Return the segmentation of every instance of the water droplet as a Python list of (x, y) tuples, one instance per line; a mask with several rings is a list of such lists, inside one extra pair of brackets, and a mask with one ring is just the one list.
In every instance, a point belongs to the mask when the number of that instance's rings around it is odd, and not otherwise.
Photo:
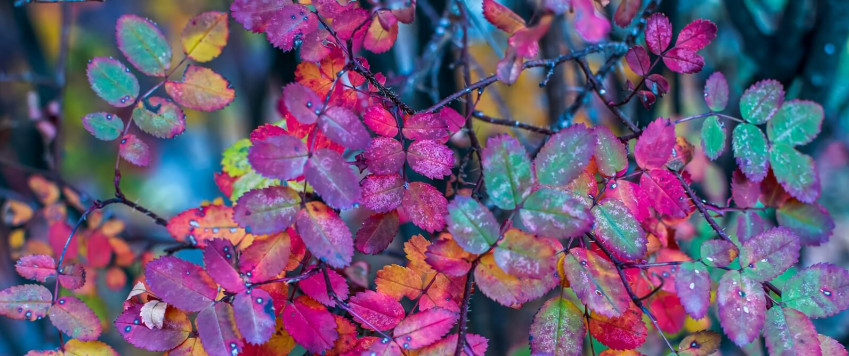
[(691, 282), (689, 285), (689, 289), (693, 290), (695, 286), (695, 284)]
[(746, 312), (748, 315), (749, 311), (749, 310), (747, 306), (743, 306), (743, 310), (745, 314)]
[(604, 89), (600, 89), (599, 92), (600, 95), (606, 95), (606, 90)]
[(294, 15), (291, 15), (291, 19), (294, 20), (296, 19), (296, 15), (292, 14)]
[(125, 327), (124, 331), (126, 332), (130, 332), (131, 330), (131, 325), (130, 327), (129, 325)]
[(611, 189), (616, 189), (617, 187), (617, 183), (612, 183), (611, 185)]
[(831, 43), (827, 43), (826, 45), (825, 43), (824, 49), (825, 53), (829, 55), (833, 55), (835, 52), (835, 45)]
[(262, 298), (256, 298), (256, 302), (259, 304), (262, 304), (263, 300)]
[(411, 341), (411, 336), (408, 336), (404, 339), (407, 341)]
[(65, 300), (64, 299), (60, 299), (62, 300), (59, 300), (59, 304), (65, 304)]
[(390, 341), (388, 337), (387, 339), (386, 337), (382, 339), (381, 342), (382, 344), (386, 344)]
[(136, 325), (139, 325), (140, 322), (139, 319), (136, 319), (132, 322)]
[(404, 349), (409, 349), (409, 345), (408, 343), (404, 343), (403, 346)]
[(32, 313), (31, 311), (27, 311), (25, 314), (25, 315), (27, 318), (31, 317)]
[(599, 289), (595, 289), (594, 291), (597, 296), (602, 296), (603, 294)]
[(824, 294), (825, 296), (829, 297), (833, 294), (832, 293), (830, 290), (822, 289), (823, 296)]
[(227, 254), (226, 253), (225, 258), (230, 259), (232, 257), (231, 254)]
[(746, 295), (746, 293), (744, 291), (740, 290), (739, 289), (738, 294), (741, 297), (745, 297)]
[(201, 226), (199, 224), (196, 220), (195, 220), (189, 220), (189, 225), (196, 228)]

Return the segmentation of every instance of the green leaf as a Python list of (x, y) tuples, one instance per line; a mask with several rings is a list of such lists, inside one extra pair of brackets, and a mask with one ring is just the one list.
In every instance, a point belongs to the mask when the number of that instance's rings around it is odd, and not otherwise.
[(798, 238), (791, 230), (781, 227), (776, 227), (763, 232), (743, 242), (740, 254), (740, 263), (744, 275), (758, 282), (768, 281), (782, 273), (798, 261), (801, 246)]
[(248, 138), (244, 138), (239, 140), (238, 140), (225, 150), (223, 153), (221, 161), (222, 170), (232, 177), (237, 177), (245, 174), (252, 170), (249, 162), (247, 158), (249, 150), (252, 144)]
[(765, 178), (769, 167), (768, 148), (766, 139), (762, 131), (756, 126), (749, 124), (740, 124), (733, 130), (732, 137), (732, 149), (738, 165), (747, 178), (754, 182), (760, 182)]
[(230, 197), (231, 201), (236, 202), (242, 195), (251, 190), (255, 189), (259, 189), (281, 184), (281, 180), (275, 179), (267, 178), (250, 169), (248, 172), (238, 177), (233, 183), (233, 189)]
[(627, 168), (628, 160), (626, 148), (624, 144), (605, 126), (598, 126), (593, 129), (596, 135), (596, 140), (594, 156), (600, 173), (606, 176), (611, 177), (617, 173)]
[(718, 116), (709, 116), (704, 122), (701, 131), (701, 143), (704, 151), (708, 158), (714, 160), (720, 156), (725, 151), (727, 134), (725, 130), (725, 124), (719, 120)]
[(147, 99), (147, 103), (140, 101), (133, 110), (133, 120), (141, 129), (147, 133), (160, 138), (172, 138), (182, 133), (185, 129), (185, 115), (181, 108), (169, 100), (159, 97), (152, 97)]
[(116, 36), (118, 47), (128, 60), (139, 70), (148, 75), (161, 77), (166, 75), (169, 68), (172, 56), (171, 47), (158, 27), (150, 20), (131, 14), (122, 16), (117, 20), (116, 31)]
[(783, 104), (775, 116), (767, 125), (767, 134), (770, 141), (774, 143), (784, 143), (793, 146), (806, 144), (812, 141), (820, 132), (824, 114), (822, 106), (812, 101), (793, 100)]
[(822, 355), (815, 327), (808, 317), (795, 309), (790, 308), (772, 307), (767, 313), (764, 334), (765, 339), (770, 355)]
[(487, 145), (482, 154), (484, 181), (489, 197), (496, 206), (505, 210), (512, 210), (524, 200), (530, 192), (534, 179), (530, 165), (531, 161), (522, 145), (514, 138), (506, 134), (488, 138)]
[(840, 267), (826, 263), (818, 263), (800, 271), (784, 284), (781, 303), (785, 305), (798, 310), (813, 318), (823, 318), (832, 316), (846, 309), (849, 305), (849, 271)]
[(609, 249), (618, 258), (624, 260), (635, 260), (645, 256), (648, 241), (640, 224), (621, 201), (614, 199), (605, 199), (593, 208), (591, 212), (595, 220), (593, 231), (603, 245)]
[(592, 219), (590, 213), (589, 204), (580, 197), (575, 195), (571, 192), (547, 188), (542, 188), (529, 195), (519, 212), (519, 218), (516, 222), (518, 226), (526, 231), (539, 235), (556, 238), (563, 238), (579, 236), (590, 230), (592, 223)]
[(561, 297), (555, 297), (546, 302), (537, 313), (530, 327), (530, 339), (531, 353), (536, 354), (559, 355), (581, 355), (586, 330), (583, 318), (583, 313), (570, 301)]
[(791, 199), (782, 205), (776, 212), (776, 218), (779, 225), (790, 229), (800, 237), (802, 244), (807, 245), (818, 245), (822, 243), (827, 242), (835, 227), (834, 221), (827, 210), (821, 205), (817, 203), (811, 204), (807, 204)]
[(112, 106), (119, 107), (125, 107), (133, 104), (139, 93), (139, 84), (137, 79), (124, 64), (117, 60), (111, 58), (101, 57), (96, 57), (89, 61), (87, 68), (87, 76), (91, 87), (96, 94)]
[(480, 254), (487, 251), (499, 238), (499, 225), (495, 218), (490, 211), (476, 200), (472, 198), (464, 196), (457, 196), (448, 206), (448, 214), (447, 218), (448, 228), (457, 243), (465, 250), (474, 254)]
[(535, 159), (534, 164), (537, 178), (540, 184), (555, 186), (565, 186), (580, 174), (587, 166), (593, 154), (595, 145), (595, 136), (592, 131), (582, 124), (578, 124), (569, 127), (557, 133), (544, 145)]
[(814, 161), (810, 156), (800, 153), (791, 146), (783, 143), (775, 143), (771, 148), (769, 152), (769, 159), (773, 169), (776, 179), (787, 192), (792, 196), (805, 203), (813, 203), (820, 195), (821, 187), (818, 174)]
[(763, 80), (754, 84), (745, 91), (740, 100), (740, 110), (744, 119), (753, 124), (759, 125), (767, 122), (774, 116), (783, 102), (785, 93), (782, 84), (775, 80)]
[(570, 250), (564, 259), (563, 269), (572, 288), (584, 304), (597, 313), (610, 317), (616, 317), (621, 315), (628, 309), (631, 302), (614, 264), (591, 250), (578, 247)]
[(102, 112), (88, 114), (82, 118), (82, 122), (85, 129), (98, 139), (109, 141), (116, 139), (120, 136), (124, 129), (124, 125), (122, 119), (117, 116), (110, 113)]

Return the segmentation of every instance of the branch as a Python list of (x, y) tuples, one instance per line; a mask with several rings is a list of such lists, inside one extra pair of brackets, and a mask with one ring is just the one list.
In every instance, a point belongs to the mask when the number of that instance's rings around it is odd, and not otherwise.
[(677, 178), (686, 192), (689, 197), (693, 202), (715, 232), (723, 239), (730, 242), (732, 241), (731, 239), (708, 212), (704, 202), (700, 200), (693, 190), (687, 183), (679, 172), (673, 170), (672, 172)]
[(518, 121), (514, 121), (505, 119), (491, 117), (479, 111), (473, 111), (473, 117), (482, 121), (497, 125), (513, 127), (518, 128), (537, 133), (545, 135), (553, 135), (555, 132), (547, 128), (536, 126)]

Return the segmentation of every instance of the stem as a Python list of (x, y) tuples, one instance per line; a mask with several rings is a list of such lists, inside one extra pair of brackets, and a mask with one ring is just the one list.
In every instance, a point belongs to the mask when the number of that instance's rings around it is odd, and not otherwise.
[(679, 171), (672, 171), (675, 175), (679, 181), (689, 197), (693, 202), (697, 208), (704, 217), (708, 223), (719, 236), (723, 239), (730, 242), (732, 241), (731, 239), (708, 212), (703, 202), (697, 197), (695, 193), (690, 186), (686, 182), (682, 176)]
[(522, 122), (492, 117), (485, 114), (480, 111), (473, 111), (473, 117), (479, 120), (489, 123), (497, 125), (520, 128), (528, 131), (537, 133), (545, 135), (553, 135), (555, 132), (547, 128), (536, 126)]

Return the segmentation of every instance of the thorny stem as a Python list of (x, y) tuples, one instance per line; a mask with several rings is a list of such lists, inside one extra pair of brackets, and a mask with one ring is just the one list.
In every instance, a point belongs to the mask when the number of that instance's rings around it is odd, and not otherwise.
[(732, 241), (731, 239), (725, 232), (717, 223), (713, 217), (709, 214), (703, 202), (698, 197), (692, 189), (687, 183), (679, 172), (673, 170), (673, 172), (685, 190), (687, 194), (691, 200), (695, 204), (697, 208), (704, 217), (708, 223), (719, 236), (723, 239), (730, 242)]
[(503, 126), (514, 127), (532, 132), (541, 134), (546, 135), (553, 135), (555, 132), (547, 128), (536, 126), (519, 121), (509, 120), (499, 118), (495, 118), (485, 114), (480, 111), (473, 111), (473, 117), (484, 122)]
[(606, 96), (607, 91), (606, 90), (603, 83), (592, 72), (585, 60), (578, 58), (577, 62), (579, 66), (584, 72), (588, 81), (592, 86), (599, 97), (616, 117), (632, 131), (636, 132), (640, 130), (637, 126), (628, 119), (619, 107), (612, 105)]

